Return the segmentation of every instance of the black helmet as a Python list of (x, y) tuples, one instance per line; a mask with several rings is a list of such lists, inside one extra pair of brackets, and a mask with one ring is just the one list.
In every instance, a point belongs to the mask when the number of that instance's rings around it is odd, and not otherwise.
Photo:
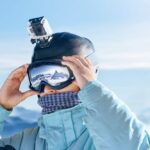
[(71, 33), (66, 32), (62, 32), (60, 33), (56, 33), (52, 34), (49, 44), (47, 47), (41, 48), (40, 45), (37, 44), (34, 49), (34, 52), (32, 58), (32, 62), (38, 61), (41, 60), (58, 59), (62, 59), (62, 56), (82, 55), (86, 56), (85, 57), (95, 52), (94, 47), (92, 43), (89, 39), (82, 37), (79, 36)]

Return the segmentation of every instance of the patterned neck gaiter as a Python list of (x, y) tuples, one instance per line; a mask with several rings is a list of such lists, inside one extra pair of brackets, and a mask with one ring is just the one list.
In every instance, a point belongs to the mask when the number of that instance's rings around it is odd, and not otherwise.
[(42, 108), (42, 114), (45, 115), (43, 114), (48, 114), (54, 112), (58, 110), (70, 108), (75, 106), (79, 104), (80, 102), (79, 98), (78, 97), (78, 92), (66, 92), (62, 93), (51, 94), (44, 96), (40, 97), (39, 95), (38, 99), (38, 103)]

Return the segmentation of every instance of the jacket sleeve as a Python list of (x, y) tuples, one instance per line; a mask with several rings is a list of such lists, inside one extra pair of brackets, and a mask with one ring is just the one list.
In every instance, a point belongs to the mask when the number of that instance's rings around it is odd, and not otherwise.
[(106, 150), (149, 150), (150, 148), (150, 142), (149, 135), (144, 126), (136, 117), (132, 111), (110, 90), (103, 85), (103, 84), (96, 80), (87, 83), (87, 85), (82, 88), (78, 95), (82, 103), (81, 105), (85, 108), (86, 114), (85, 118), (84, 119), (85, 124), (87, 127), (91, 136), (96, 147), (96, 149)]

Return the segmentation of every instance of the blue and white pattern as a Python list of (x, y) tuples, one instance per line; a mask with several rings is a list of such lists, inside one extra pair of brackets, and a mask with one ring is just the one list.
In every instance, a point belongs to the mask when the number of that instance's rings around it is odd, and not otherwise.
[(40, 95), (38, 99), (38, 103), (42, 108), (42, 114), (46, 114), (54, 112), (58, 110), (69, 108), (73, 107), (80, 103), (80, 101), (78, 97), (78, 92), (66, 92), (62, 93), (50, 94), (48, 95), (40, 97)]

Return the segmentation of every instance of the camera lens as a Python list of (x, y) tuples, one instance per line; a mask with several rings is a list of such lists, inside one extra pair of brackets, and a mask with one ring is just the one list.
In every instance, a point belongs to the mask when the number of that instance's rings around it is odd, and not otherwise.
[(37, 35), (35, 36), (41, 36), (46, 34), (45, 29), (44, 29), (42, 24), (37, 24), (39, 25), (33, 26), (34, 33)]

